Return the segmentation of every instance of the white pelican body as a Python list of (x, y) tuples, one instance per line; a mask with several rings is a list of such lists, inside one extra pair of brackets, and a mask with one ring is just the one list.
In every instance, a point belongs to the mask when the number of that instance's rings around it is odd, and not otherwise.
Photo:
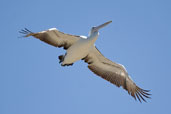
[(149, 90), (145, 90), (138, 87), (133, 81), (128, 74), (123, 65), (121, 65), (111, 61), (103, 56), (100, 52), (95, 46), (94, 44), (97, 39), (99, 34), (98, 30), (112, 22), (110, 21), (96, 27), (92, 27), (90, 34), (87, 38), (80, 36), (72, 35), (61, 32), (54, 28), (48, 30), (35, 33), (32, 32), (27, 29), (21, 30), (20, 33), (26, 34), (25, 37), (27, 37), (32, 36), (53, 46), (58, 47), (64, 47), (67, 51), (65, 55), (60, 55), (59, 58), (60, 62), (62, 66), (67, 66), (71, 65), (75, 62), (82, 59), (83, 60), (87, 63), (88, 63), (88, 68), (93, 72), (104, 79), (114, 84), (118, 87), (122, 86), (124, 88), (123, 89), (127, 90), (130, 95), (141, 102), (141, 100), (146, 101), (143, 97), (149, 98)]
[(63, 65), (67, 64), (71, 64), (86, 57), (90, 51), (92, 49), (93, 49), (94, 44), (97, 38), (99, 33), (97, 32), (94, 33), (89, 35), (91, 36), (87, 37), (87, 39), (81, 39), (79, 40), (75, 43), (69, 48), (68, 49), (66, 55), (62, 64)]

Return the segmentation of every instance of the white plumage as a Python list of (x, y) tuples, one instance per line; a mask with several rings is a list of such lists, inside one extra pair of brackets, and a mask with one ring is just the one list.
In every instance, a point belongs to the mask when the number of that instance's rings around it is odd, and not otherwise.
[(82, 59), (83, 60), (88, 63), (88, 68), (93, 72), (104, 79), (114, 84), (118, 87), (122, 86), (125, 90), (127, 90), (130, 95), (137, 99), (141, 102), (141, 100), (146, 101), (143, 97), (149, 98), (149, 90), (145, 90), (140, 88), (132, 81), (123, 65), (121, 65), (111, 61), (103, 56), (100, 52), (95, 46), (94, 44), (99, 34), (98, 30), (112, 22), (112, 20), (101, 25), (96, 27), (92, 27), (92, 28), (88, 37), (82, 36), (78, 36), (74, 35), (66, 34), (57, 30), (56, 28), (52, 28), (48, 30), (36, 33), (34, 33), (27, 29), (21, 30), (20, 33), (26, 34), (25, 37), (33, 36), (34, 37), (47, 43), (56, 47), (63, 47), (67, 51), (65, 55), (60, 55), (59, 57), (61, 65), (64, 66), (72, 65), (75, 62)]

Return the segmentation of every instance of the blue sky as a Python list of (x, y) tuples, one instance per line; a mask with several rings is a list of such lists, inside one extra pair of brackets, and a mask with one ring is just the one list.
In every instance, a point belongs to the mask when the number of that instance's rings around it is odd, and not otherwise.
[[(127, 113), (150, 114), (167, 114), (171, 113), (170, 106), (171, 98), (170, 84), (171, 76), (171, 72), (170, 68), (171, 60), (171, 4), (170, 0), (83, 0), (35, 0), (1, 0), (0, 7), (0, 28), (1, 32), (0, 53), (0, 88), (1, 92), (0, 97), (0, 113), (3, 114), (106, 114), (122, 114)], [(58, 60), (58, 55), (65, 53), (65, 51), (51, 46), (31, 37), (27, 38), (17, 38), (22, 35), (18, 33), (19, 30), (26, 27), (35, 32), (37, 32), (55, 27), (64, 32), (77, 35), (87, 35), (91, 27), (101, 24), (110, 20), (114, 21), (110, 25), (101, 30), (99, 38), (96, 42), (96, 45), (105, 56), (113, 61), (123, 64), (137, 85), (145, 89), (150, 89), (152, 94), (152, 99), (148, 99), (148, 103), (141, 103), (137, 102), (122, 89), (115, 86), (100, 78), (87, 69), (87, 65), (82, 61), (78, 61), (71, 67), (61, 67)]]

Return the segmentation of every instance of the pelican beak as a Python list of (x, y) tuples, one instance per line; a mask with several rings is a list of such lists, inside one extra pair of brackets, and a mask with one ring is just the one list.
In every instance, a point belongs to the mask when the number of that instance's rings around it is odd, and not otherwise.
[(96, 27), (95, 27), (97, 31), (102, 28), (111, 23), (113, 21), (109, 21), (107, 22)]

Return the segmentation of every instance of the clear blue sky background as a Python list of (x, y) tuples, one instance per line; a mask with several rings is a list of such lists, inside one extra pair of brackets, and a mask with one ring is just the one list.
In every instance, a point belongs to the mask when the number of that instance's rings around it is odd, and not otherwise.
[[(122, 114), (126, 113), (139, 114), (171, 114), (170, 106), (171, 98), (171, 50), (171, 4), (170, 0), (1, 0), (0, 5), (0, 35), (1, 33), (0, 43), (0, 114)], [(62, 49), (55, 48), (31, 37), (26, 39), (17, 38), (22, 35), (18, 33), (19, 30), (26, 27), (35, 32), (37, 32), (55, 27), (64, 32), (77, 35), (87, 35), (91, 27), (101, 24), (110, 20), (114, 21), (110, 25), (101, 30), (99, 38), (95, 44), (105, 56), (113, 61), (123, 64), (135, 82), (141, 87), (145, 89), (150, 89), (152, 94), (152, 99), (148, 99), (148, 103), (141, 103), (137, 102), (122, 89), (115, 86), (100, 78), (87, 69), (87, 65), (82, 61), (77, 62), (71, 67), (61, 67), (58, 60), (58, 55), (65, 53)]]

